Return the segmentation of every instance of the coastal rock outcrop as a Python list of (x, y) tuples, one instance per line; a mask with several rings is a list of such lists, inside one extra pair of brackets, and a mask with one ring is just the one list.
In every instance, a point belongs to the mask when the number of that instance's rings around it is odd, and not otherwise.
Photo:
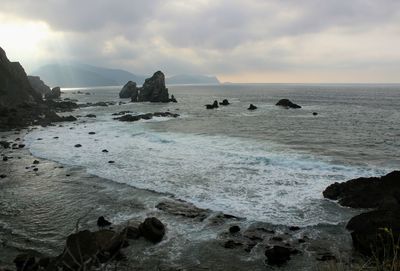
[(250, 111), (255, 110), (258, 109), (256, 108), (258, 107), (252, 104), (251, 103), (248, 109), (248, 110), (252, 110)]
[(212, 103), (214, 104), (208, 104), (204, 105), (206, 106), (206, 109), (214, 109), (220, 107), (218, 105), (218, 101), (216, 100)]
[(292, 102), (288, 99), (283, 99), (279, 100), (276, 104), (277, 106), (281, 106), (287, 108), (291, 108), (296, 109), (301, 108), (301, 106), (296, 104)]
[(354, 179), (343, 183), (335, 183), (326, 188), (323, 194), (326, 199), (338, 200), (339, 205), (355, 208), (374, 208), (375, 210), (358, 215), (354, 217), (348, 222), (347, 227), (351, 232), (354, 248), (360, 252), (368, 256), (375, 255), (379, 257), (383, 254), (394, 252), (393, 239), (396, 243), (400, 236), (400, 171), (394, 171), (384, 176)]
[(51, 91), (50, 87), (45, 84), (40, 78), (39, 76), (28, 76), (28, 78), (29, 82), (33, 89), (43, 97), (43, 96), (48, 95)]
[(60, 87), (54, 87), (51, 91), (51, 92), (45, 95), (45, 98), (48, 99), (59, 99), (61, 96), (61, 91)]
[(179, 114), (172, 113), (168, 112), (154, 112), (156, 113), (151, 113), (136, 115), (127, 114), (123, 115), (120, 117), (112, 118), (115, 120), (117, 120), (127, 122), (133, 122), (141, 120), (141, 119), (146, 120), (152, 119), (154, 117), (170, 117), (175, 118), (179, 117)]
[(223, 100), (223, 101), (218, 104), (225, 106), (230, 105), (229, 101), (226, 99)]
[(153, 102), (168, 102), (170, 101), (169, 97), (168, 90), (165, 85), (165, 78), (164, 74), (160, 71), (158, 71), (154, 73), (152, 77), (146, 79), (143, 85), (140, 89), (137, 102), (144, 102), (148, 101)]
[(165, 234), (165, 227), (163, 223), (161, 221), (154, 217), (149, 217), (151, 218), (146, 218), (144, 222), (140, 224), (139, 229), (141, 234), (148, 240), (154, 243), (156, 243), (160, 242)]
[(138, 91), (136, 83), (132, 81), (128, 81), (123, 87), (120, 92), (119, 95), (120, 98), (131, 98), (133, 102), (134, 101), (137, 101), (138, 97)]

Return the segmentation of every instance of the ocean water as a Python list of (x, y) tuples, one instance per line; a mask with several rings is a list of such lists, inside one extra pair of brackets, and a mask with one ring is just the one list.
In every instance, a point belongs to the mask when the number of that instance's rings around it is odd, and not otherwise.
[[(329, 184), (363, 176), (382, 175), (400, 167), (400, 85), (313, 85), (291, 84), (234, 84), (214, 86), (170, 86), (169, 90), (178, 100), (177, 104), (132, 103), (118, 98), (119, 87), (64, 89), (63, 97), (76, 99), (80, 102), (115, 101), (116, 105), (105, 107), (90, 107), (77, 110), (72, 115), (96, 114), (96, 118), (80, 117), (76, 123), (66, 123), (62, 125), (38, 129), (28, 134), (25, 140), (33, 155), (73, 166), (82, 166), (91, 174), (134, 187), (173, 195), (177, 198), (189, 201), (198, 206), (276, 225), (293, 225), (306, 226), (344, 223), (351, 217), (353, 212), (323, 198), (322, 192)], [(180, 114), (178, 119), (160, 118), (130, 123), (113, 120), (112, 113), (128, 110), (138, 114), (161, 111), (169, 111)], [(274, 103), (283, 98), (288, 98), (303, 107), (298, 110), (278, 108)], [(203, 105), (227, 98), (232, 104), (215, 110), (206, 110)], [(251, 112), (246, 109), (251, 102), (259, 109)], [(84, 93), (88, 92), (92, 95), (77, 94), (78, 89)], [(74, 144), (81, 144), (82, 148), (75, 148)], [(119, 106), (118, 101), (128, 102)], [(108, 153), (101, 153), (104, 148)]]

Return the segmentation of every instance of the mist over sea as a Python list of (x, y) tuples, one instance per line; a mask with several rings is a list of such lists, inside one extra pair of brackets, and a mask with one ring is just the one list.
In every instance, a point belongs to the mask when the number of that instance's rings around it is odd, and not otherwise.
[[(322, 191), (331, 183), (344, 181), (355, 177), (382, 175), (400, 166), (400, 110), (400, 85), (262, 84), (229, 84), (208, 86), (170, 86), (168, 91), (178, 99), (178, 104), (129, 103), (105, 107), (92, 107), (80, 109), (74, 113), (80, 115), (95, 114), (97, 118), (80, 118), (79, 123), (38, 129), (25, 138), (33, 155), (69, 165), (84, 166), (89, 173), (138, 188), (169, 194), (203, 207), (277, 225), (300, 225), (337, 224), (348, 220), (352, 211), (337, 206), (322, 198)], [(101, 88), (64, 89), (63, 98), (77, 99), (81, 102), (114, 101), (119, 103), (118, 93), (121, 87), (103, 87)], [(128, 110), (138, 114), (160, 111), (170, 111), (182, 115), (176, 119), (160, 118), (132, 123), (114, 121), (112, 113)], [(288, 98), (301, 105), (302, 109), (284, 109), (274, 105), (281, 98)], [(215, 110), (206, 110), (203, 105), (227, 98), (232, 104)], [(246, 110), (251, 102), (259, 108), (254, 111)], [(83, 93), (88, 92), (92, 95), (76, 94), (78, 90)], [(102, 154), (101, 149), (107, 149), (110, 153)], [(81, 144), (82, 148), (74, 148), (74, 144)], [(92, 130), (97, 134), (88, 135)]]

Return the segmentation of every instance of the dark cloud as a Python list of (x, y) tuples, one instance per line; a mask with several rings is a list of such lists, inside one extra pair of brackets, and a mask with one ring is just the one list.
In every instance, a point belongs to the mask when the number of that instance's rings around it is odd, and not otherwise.
[[(119, 67), (140, 73), (148, 73), (159, 67), (170, 73), (192, 72), (221, 74), (237, 73), (241, 71), (261, 71), (307, 69), (314, 70), (318, 68), (326, 69), (339, 67), (344, 63), (348, 66), (359, 69), (361, 65), (375, 65), (384, 69), (386, 64), (390, 69), (399, 68), (389, 63), (396, 63), (400, 58), (400, 54), (386, 51), (388, 43), (392, 43), (393, 50), (399, 46), (400, 1), (396, 0), (269, 0), (250, 0), (246, 1), (232, 0), (199, 0), (195, 1), (173, 0), (169, 1), (153, 0), (149, 1), (129, 0), (88, 0), (84, 1), (70, 0), (44, 0), (40, 1), (22, 0), (2, 0), (2, 12), (31, 20), (45, 21), (54, 31), (63, 33), (63, 53), (67, 52), (66, 58), (99, 65)], [(48, 46), (49, 55), (57, 55), (57, 46)]]

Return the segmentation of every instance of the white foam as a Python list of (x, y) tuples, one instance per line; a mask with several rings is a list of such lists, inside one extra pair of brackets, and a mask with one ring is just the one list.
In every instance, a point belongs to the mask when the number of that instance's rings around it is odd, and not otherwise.
[[(119, 182), (128, 184), (139, 188), (174, 194), (178, 197), (192, 202), (201, 207), (209, 208), (252, 219), (278, 224), (308, 225), (322, 223), (338, 223), (348, 218), (344, 213), (329, 209), (332, 204), (322, 198), (322, 191), (330, 184), (336, 181), (343, 181), (354, 177), (375, 175), (381, 172), (375, 170), (334, 164), (309, 155), (281, 149), (268, 142), (221, 136), (212, 136), (172, 133), (160, 133), (148, 130), (145, 123), (122, 123), (114, 121), (103, 121), (84, 124), (86, 128), (81, 125), (71, 132), (68, 127), (54, 127), (38, 130), (27, 135), (26, 141), (32, 153), (37, 156), (50, 159), (70, 165), (77, 165), (86, 167), (90, 173)], [(82, 144), (82, 148), (73, 148), (77, 143)], [(95, 131), (96, 135), (88, 135), (88, 131)], [(108, 153), (102, 153), (101, 149), (108, 149)], [(108, 160), (114, 160), (115, 164), (109, 164)], [(44, 140), (38, 141), (39, 136)], [(52, 138), (59, 135), (59, 139)]]

